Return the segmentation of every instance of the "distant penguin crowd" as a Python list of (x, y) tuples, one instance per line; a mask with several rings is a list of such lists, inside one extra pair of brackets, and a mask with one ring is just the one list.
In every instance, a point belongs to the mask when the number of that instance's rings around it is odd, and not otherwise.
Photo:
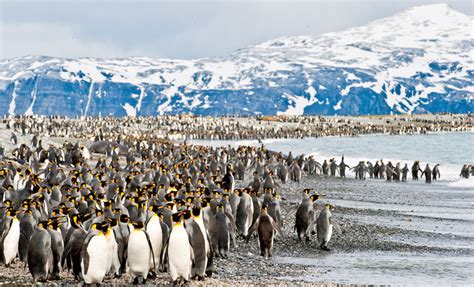
[(8, 129), (18, 130), (22, 135), (33, 134), (51, 137), (64, 137), (90, 140), (93, 136), (106, 137), (114, 133), (131, 134), (137, 134), (143, 132), (152, 132), (163, 139), (172, 140), (248, 140), (279, 139), (334, 136), (354, 136), (372, 134), (424, 134), (438, 132), (465, 131), (474, 129), (474, 114), (455, 114), (441, 115), (407, 115), (351, 117), (311, 116), (257, 116), (235, 117), (209, 117), (185, 115), (148, 117), (79, 117), (71, 118), (56, 116), (4, 116), (2, 121)]

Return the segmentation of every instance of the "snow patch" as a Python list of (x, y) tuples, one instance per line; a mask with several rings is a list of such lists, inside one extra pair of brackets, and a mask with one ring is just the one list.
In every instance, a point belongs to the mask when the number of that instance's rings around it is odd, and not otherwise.
[(136, 108), (129, 104), (130, 103), (125, 103), (122, 107), (126, 112), (127, 116), (134, 117), (135, 117), (137, 112)]

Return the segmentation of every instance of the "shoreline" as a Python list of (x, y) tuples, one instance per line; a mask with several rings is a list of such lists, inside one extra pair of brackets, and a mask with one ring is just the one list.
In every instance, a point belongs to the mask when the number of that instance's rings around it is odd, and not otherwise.
[[(340, 284), (370, 285), (375, 284), (403, 285), (426, 284), (465, 284), (474, 281), (469, 268), (474, 254), (474, 221), (472, 204), (467, 199), (472, 198), (472, 189), (460, 187), (448, 187), (437, 183), (429, 185), (421, 181), (401, 183), (375, 179), (357, 180), (348, 171), (348, 178), (330, 177), (315, 175), (304, 175), (300, 183), (291, 181), (282, 185), (281, 194), (283, 199), (281, 203), (284, 220), (283, 230), (284, 238), (276, 237), (274, 247), (274, 258), (265, 259), (259, 255), (258, 240), (253, 237), (247, 245), (242, 239), (237, 239), (237, 248), (231, 248), (229, 259), (216, 259), (217, 273), (204, 281), (190, 281), (190, 286), (215, 285), (293, 285), (336, 286)], [(342, 233), (335, 232), (329, 244), (330, 252), (318, 250), (314, 236), (310, 242), (298, 241), (296, 234), (293, 230), (295, 218), (291, 212), (300, 203), (302, 189), (311, 187), (317, 193), (326, 195), (319, 203), (333, 203), (337, 207), (332, 213), (335, 221), (341, 225)], [(11, 269), (0, 265), (0, 285), (13, 286), (32, 286), (32, 277), (23, 264), (16, 261)], [(91, 143), (90, 138), (86, 136), (79, 140), (59, 134), (66, 129), (62, 125), (55, 137), (44, 138), (43, 146), (61, 146), (66, 140), (70, 142)], [(66, 285), (75, 286), (83, 284), (73, 280), (73, 275), (63, 270), (59, 281), (49, 281), (46, 285)], [(104, 286), (125, 286), (132, 282), (128, 273), (117, 279), (107, 276)], [(0, 123), (0, 137), (8, 143), (6, 152), (10, 153), (13, 146), (8, 140), (12, 130), (8, 130)], [(168, 285), (172, 283), (168, 273), (159, 273), (157, 278), (147, 283)], [(236, 187), (247, 186), (252, 179), (250, 175), (252, 169), (247, 169), (245, 181), (236, 180)], [(30, 144), (31, 134), (23, 136), (18, 134), (18, 144), (25, 143)], [(89, 164), (94, 167), (95, 159), (104, 157), (93, 152), (93, 159)], [(446, 267), (442, 271), (436, 267), (441, 264)]]
[[(473, 239), (474, 233), (468, 236), (440, 233), (434, 228), (431, 232), (408, 228), (404, 225), (396, 226), (384, 225), (383, 221), (368, 223), (359, 218), (376, 218), (403, 223), (417, 222), (418, 215), (405, 215), (403, 211), (364, 207), (356, 208), (337, 204), (333, 214), (335, 220), (341, 225), (342, 233), (335, 233), (330, 243), (331, 252), (322, 251), (316, 248), (314, 238), (309, 242), (299, 242), (293, 230), (293, 217), (288, 218), (284, 212), (284, 240), (278, 237), (275, 241), (274, 257), (267, 260), (259, 255), (257, 239), (253, 238), (247, 245), (241, 239), (237, 239), (237, 249), (231, 248), (229, 259), (216, 259), (217, 273), (203, 282), (191, 281), (190, 286), (214, 285), (237, 286), (244, 284), (255, 285), (286, 285), (335, 286), (339, 284), (352, 284), (365, 285), (380, 284), (409, 285), (415, 282), (423, 282), (427, 276), (438, 276), (424, 283), (445, 282), (461, 282), (469, 267), (453, 271), (454, 266), (436, 275), (432, 273), (413, 275), (413, 270), (409, 278), (403, 278), (403, 264), (426, 264), (427, 260), (443, 263), (454, 261), (469, 262), (474, 254), (474, 249), (468, 245)], [(433, 198), (433, 192), (424, 185), (398, 184), (395, 187), (380, 180), (367, 181), (363, 182), (351, 179), (327, 178), (309, 176), (304, 178), (302, 183), (289, 182), (281, 191), (285, 199), (282, 204), (286, 208), (292, 208), (298, 204), (302, 187), (313, 186), (317, 191), (328, 195), (322, 202), (334, 202), (345, 198), (355, 202), (352, 198), (358, 194), (366, 197), (376, 190), (382, 193), (374, 200), (381, 200), (393, 190), (402, 190), (395, 202), (406, 202), (417, 197), (409, 196), (416, 189), (416, 193), (425, 193), (428, 198)], [(17, 261), (13, 268), (0, 267), (0, 278), (5, 286), (31, 286), (31, 277), (27, 270), (23, 271), (23, 264)], [(131, 280), (127, 274), (118, 279), (108, 278), (103, 284), (107, 286), (124, 286), (130, 284)], [(66, 284), (72, 286), (78, 286), (71, 274), (63, 272), (61, 281), (51, 281), (47, 284)], [(148, 284), (172, 284), (168, 273), (159, 273), (157, 279), (149, 280)], [(463, 222), (455, 219), (428, 219), (446, 227), (454, 223), (459, 224)], [(388, 259), (394, 270), (386, 270), (384, 266), (370, 264), (366, 260), (381, 263)], [(468, 247), (454, 247), (457, 241)], [(358, 271), (357, 280), (352, 279), (354, 270)], [(386, 277), (380, 277), (378, 272), (386, 272)], [(248, 180), (238, 182), (238, 186), (246, 184)], [(447, 242), (444, 246), (435, 246), (439, 242)], [(464, 223), (473, 226), (472, 222)], [(462, 194), (455, 197), (462, 198)]]

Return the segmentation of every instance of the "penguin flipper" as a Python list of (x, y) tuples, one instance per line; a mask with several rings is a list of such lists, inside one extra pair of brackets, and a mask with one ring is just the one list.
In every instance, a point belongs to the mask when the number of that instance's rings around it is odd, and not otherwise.
[(342, 234), (342, 231), (340, 225), (331, 218), (333, 217), (330, 217), (329, 220), (330, 224), (332, 224), (334, 229), (340, 234)]
[(156, 265), (154, 253), (151, 242), (150, 238), (148, 234), (145, 230), (142, 230), (144, 233), (146, 237), (147, 241), (151, 254), (153, 261), (153, 270), (156, 270)]
[(88, 273), (89, 263), (89, 255), (87, 251), (87, 247), (89, 243), (94, 236), (97, 236), (94, 234), (89, 234), (84, 240), (82, 244), (81, 250), (80, 255), (81, 253), (81, 260), (83, 260), (84, 264), (84, 271), (83, 269), (84, 274), (86, 274)]
[(251, 236), (257, 229), (260, 221), (260, 216), (259, 216), (252, 225), (249, 230), (248, 233), (246, 240), (246, 243), (248, 243)]
[(168, 253), (169, 241), (169, 237), (168, 240), (164, 243), (163, 250), (161, 258), (160, 266), (160, 270), (161, 272), (165, 272), (166, 270), (166, 265), (168, 262)]
[(233, 232), (237, 231), (237, 227), (235, 223), (235, 220), (232, 214), (230, 214), (227, 212), (225, 212), (225, 214), (228, 218), (230, 222), (230, 225), (233, 230)]
[(284, 238), (283, 233), (280, 227), (273, 219), (273, 218), (270, 217), (270, 221), (274, 230), (276, 230), (281, 237)]

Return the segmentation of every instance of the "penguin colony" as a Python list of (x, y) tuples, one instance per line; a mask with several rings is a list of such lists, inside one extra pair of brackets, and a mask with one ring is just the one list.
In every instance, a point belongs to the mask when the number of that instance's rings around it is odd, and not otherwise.
[(68, 118), (53, 116), (48, 117), (32, 116), (3, 117), (2, 121), (7, 127), (20, 131), (22, 135), (29, 134), (56, 137), (64, 137), (82, 139), (96, 140), (106, 138), (111, 134), (138, 135), (144, 131), (151, 132), (160, 138), (171, 140), (199, 139), (222, 140), (232, 140), (278, 138), (294, 138), (336, 136), (355, 136), (365, 134), (424, 134), (432, 132), (439, 132), (472, 130), (474, 126), (474, 114), (461, 115), (411, 115), (356, 117), (291, 116), (267, 117), (246, 117), (242, 118), (228, 117), (221, 117), (217, 118), (194, 116), (169, 116), (120, 118), (106, 117), (101, 119), (92, 117)]
[[(204, 280), (215, 272), (214, 258), (228, 258), (230, 252), (241, 238), (246, 242), (258, 239), (261, 255), (267, 258), (272, 256), (275, 236), (285, 238), (282, 232), (283, 220), (281, 201), (281, 185), (291, 179), (295, 181), (301, 179), (301, 169), (291, 157), (269, 151), (263, 147), (213, 148), (153, 140), (142, 139), (138, 145), (129, 145), (125, 142), (92, 144), (106, 155), (92, 154), (87, 147), (66, 142), (61, 146), (50, 145), (48, 149), (42, 147), (39, 139), (32, 138), (32, 147), (24, 143), (12, 151), (13, 157), (5, 157), (0, 163), (0, 248), (1, 262), (7, 266), (17, 259), (25, 263), (35, 282), (60, 279), (60, 272), (67, 268), (77, 281), (87, 284), (101, 283), (106, 278), (119, 277), (126, 273), (133, 279), (130, 283), (141, 284), (156, 277), (159, 272), (167, 272), (176, 285), (193, 279)], [(308, 190), (303, 191), (300, 207), (288, 214), (294, 215), (295, 229), (307, 239), (317, 234), (319, 248), (327, 251), (334, 223), (331, 216), (332, 205), (316, 202), (321, 196)], [(244, 181), (249, 171), (254, 173), (247, 186), (236, 188), (235, 177)]]
[[(406, 180), (407, 165), (401, 170), (382, 160), (371, 167), (369, 162), (351, 168), (346, 165), (343, 157), (339, 165), (332, 159), (321, 164), (312, 157), (285, 155), (267, 150), (263, 147), (213, 148), (172, 143), (146, 130), (129, 131), (136, 124), (153, 128), (152, 121), (146, 118), (128, 119), (89, 119), (85, 121), (66, 120), (57, 118), (18, 117), (5, 120), (7, 127), (15, 130), (10, 139), (13, 149), (10, 156), (2, 149), (0, 153), (0, 260), (8, 267), (15, 259), (24, 262), (35, 282), (60, 279), (60, 272), (66, 269), (74, 275), (75, 280), (88, 284), (101, 283), (104, 279), (129, 274), (134, 283), (140, 284), (162, 272), (168, 273), (174, 283), (183, 283), (192, 279), (203, 280), (215, 272), (215, 257), (227, 258), (231, 249), (236, 247), (239, 237), (248, 242), (257, 237), (262, 257), (272, 257), (274, 238), (289, 236), (282, 233), (283, 222), (281, 186), (290, 180), (300, 182), (303, 174), (345, 177), (345, 169), (349, 168), (362, 180), (368, 172), (370, 177), (397, 180)], [(295, 210), (287, 210), (285, 219), (289, 219), (299, 240), (310, 240), (315, 236), (318, 248), (328, 251), (333, 231), (342, 231), (332, 217), (333, 205), (320, 203), (324, 196), (308, 188), (301, 192), (301, 201)], [(45, 149), (42, 143), (44, 135), (90, 139), (94, 142), (88, 146), (66, 142), (61, 146), (50, 145)], [(411, 168), (414, 181), (424, 175), (426, 180), (439, 178), (439, 167), (421, 169), (418, 161)], [(19, 130), (22, 135), (33, 134), (29, 144), (19, 142), (15, 134)], [(249, 181), (248, 185), (237, 188), (235, 182), (236, 177), (240, 181)], [(469, 176), (471, 166), (465, 166), (460, 175)], [(164, 123), (178, 125), (178, 120), (168, 118)], [(287, 118), (289, 122), (298, 118)]]

